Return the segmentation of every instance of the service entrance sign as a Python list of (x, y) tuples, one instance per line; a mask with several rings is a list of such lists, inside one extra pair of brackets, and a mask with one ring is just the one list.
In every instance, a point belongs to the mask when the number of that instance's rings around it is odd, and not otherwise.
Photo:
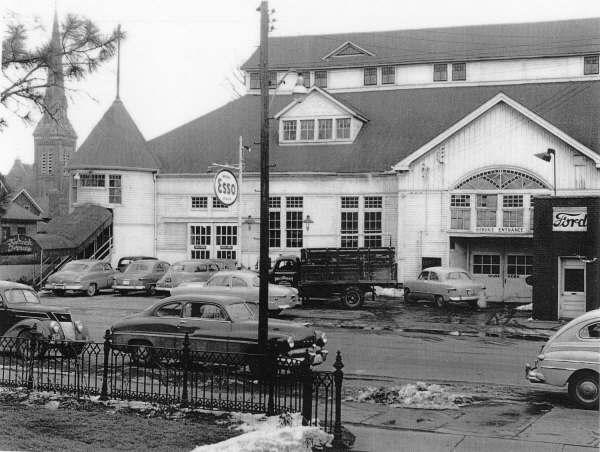
[(214, 181), (214, 192), (218, 199), (224, 204), (228, 206), (236, 202), (238, 197), (239, 189), (236, 176), (230, 171), (226, 169), (222, 169), (216, 175)]
[(553, 207), (553, 231), (571, 232), (576, 231), (587, 231), (587, 207)]

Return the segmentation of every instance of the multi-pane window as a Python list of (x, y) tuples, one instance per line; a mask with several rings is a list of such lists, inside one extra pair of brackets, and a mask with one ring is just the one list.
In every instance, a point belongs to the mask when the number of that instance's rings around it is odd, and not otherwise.
[(277, 71), (268, 71), (268, 79), (269, 87), (273, 88), (277, 88)]
[(364, 205), (365, 209), (381, 209), (382, 207), (382, 197), (380, 196), (365, 196), (364, 199)]
[(269, 247), (273, 247), (277, 248), (281, 247), (281, 211), (269, 211)]
[(302, 77), (302, 82), (304, 87), (309, 88), (310, 88), (311, 84), (310, 83), (310, 71), (301, 71), (303, 72), (299, 72), (297, 76)]
[(364, 209), (365, 207), (363, 227), (364, 225), (364, 247), (382, 247), (382, 196), (365, 196), (364, 201)]
[(288, 196), (286, 199), (286, 209), (295, 209), (286, 211), (286, 247), (291, 248), (301, 248), (303, 245), (303, 222), (302, 218), (303, 214), (302, 210), (303, 206), (303, 197), (299, 196)]
[(207, 246), (211, 244), (211, 226), (196, 226), (192, 225), (190, 228), (190, 244), (193, 246)]
[(269, 208), (273, 209), (277, 209), (281, 208), (281, 198), (279, 197), (269, 197)]
[(350, 137), (350, 118), (338, 118), (340, 119), (336, 119), (336, 138), (339, 139), (349, 139)]
[(465, 81), (466, 79), (466, 63), (453, 63), (452, 66), (452, 80), (455, 81)]
[(212, 208), (217, 209), (224, 209), (228, 207), (227, 205), (223, 203), (215, 196), (213, 196), (212, 199)]
[(237, 245), (237, 226), (233, 225), (217, 225), (215, 231), (216, 233), (215, 237), (217, 246), (229, 245), (233, 246)]
[(503, 195), (503, 227), (523, 227), (523, 195)]
[(327, 139), (332, 139), (332, 126), (333, 120), (331, 119), (319, 119), (318, 122), (318, 139), (322, 140)]
[(364, 84), (365, 86), (370, 85), (377, 85), (377, 68), (375, 67), (368, 67), (364, 68)]
[(257, 72), (251, 72), (250, 75), (250, 89), (259, 89), (260, 87), (260, 74)]
[(54, 163), (53, 159), (54, 157), (54, 153), (50, 151), (42, 151), (40, 154), (40, 173), (43, 175), (50, 175), (54, 174)]
[(301, 120), (300, 123), (300, 139), (303, 140), (314, 140), (314, 120), (310, 119), (311, 120)]
[(343, 196), (341, 199), (341, 229), (340, 227), (341, 235), (341, 248), (357, 248), (359, 245), (358, 241), (359, 235), (359, 196)]
[(315, 71), (314, 76), (315, 74), (315, 85), (320, 88), (327, 88), (327, 71)]
[(446, 62), (441, 64), (434, 64), (434, 68), (433, 79), (434, 82), (439, 81), (447, 81), (447, 66)]
[(382, 74), (382, 78), (381, 83), (384, 84), (395, 84), (395, 66), (383, 66), (381, 69)]
[(451, 222), (450, 229), (470, 230), (471, 211), (470, 196), (469, 194), (455, 194), (451, 196), (451, 201), (450, 205), (451, 209)]
[(109, 175), (109, 188), (108, 192), (109, 198), (109, 203), (114, 204), (121, 204), (122, 200), (122, 184), (121, 175)]
[(283, 139), (286, 141), (291, 141), (296, 140), (296, 130), (297, 124), (295, 120), (286, 120), (284, 121), (283, 122)]
[(7, 240), (10, 237), (11, 231), (10, 227), (2, 227), (2, 240), (3, 242)]
[(105, 174), (80, 174), (80, 185), (83, 187), (105, 187)]
[(497, 199), (498, 195), (493, 194), (478, 194), (476, 207), (477, 213), (477, 227), (496, 227), (497, 209)]
[(531, 275), (533, 272), (533, 256), (529, 255), (507, 255), (507, 275), (518, 275), (522, 276), (527, 275)]
[(594, 55), (592, 56), (588, 56), (584, 57), (584, 75), (600, 74), (599, 73), (599, 57), (598, 55)]
[(192, 196), (191, 199), (191, 208), (194, 209), (207, 209), (208, 205), (208, 197), (206, 196)]
[(475, 254), (473, 257), (473, 274), (498, 275), (500, 274), (500, 255)]

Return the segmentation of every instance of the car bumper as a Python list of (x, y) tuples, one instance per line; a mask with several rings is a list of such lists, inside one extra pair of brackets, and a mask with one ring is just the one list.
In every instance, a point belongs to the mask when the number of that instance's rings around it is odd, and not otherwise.
[(308, 354), (311, 365), (318, 365), (323, 363), (326, 359), (328, 355), (328, 350), (317, 347), (310, 347), (308, 348), (302, 348), (298, 349), (290, 350), (287, 355), (291, 358), (300, 362), (303, 361), (307, 354)]
[(171, 287), (164, 287), (156, 286), (155, 289), (158, 292), (163, 292), (170, 293), (172, 289)]
[(537, 369), (537, 365), (535, 363), (532, 367), (528, 362), (525, 366), (525, 376), (530, 382), (537, 383), (545, 383), (546, 380), (544, 376), (541, 371)]
[(85, 290), (85, 288), (82, 284), (78, 283), (64, 284), (59, 284), (49, 283), (44, 286), (44, 289), (49, 290)]
[(451, 296), (450, 295), (449, 300), (454, 302), (467, 301), (478, 301), (479, 299), (479, 295), (469, 295), (467, 296)]
[(145, 290), (147, 286), (141, 285), (114, 285), (112, 286), (113, 290)]

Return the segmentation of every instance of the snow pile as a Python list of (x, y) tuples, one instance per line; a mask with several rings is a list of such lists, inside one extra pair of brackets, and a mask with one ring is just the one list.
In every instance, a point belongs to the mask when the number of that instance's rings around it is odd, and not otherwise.
[(404, 294), (403, 290), (402, 289), (390, 288), (384, 288), (379, 286), (375, 286), (375, 289), (376, 295), (381, 296), (395, 298), (403, 298)]
[(246, 432), (238, 436), (219, 443), (198, 447), (192, 452), (301, 452), (310, 452), (314, 446), (325, 446), (333, 437), (316, 427), (302, 426), (301, 417), (299, 413), (276, 416), (257, 415), (238, 413), (231, 413), (232, 418), (241, 423), (234, 428)]
[(407, 384), (399, 386), (393, 386), (388, 388), (382, 387), (368, 387), (360, 390), (356, 396), (346, 398), (345, 401), (352, 401), (387, 404), (391, 407), (399, 407), (429, 409), (456, 409), (473, 401), (469, 395), (451, 392), (439, 385), (422, 382), (418, 382), (415, 384)]
[(528, 303), (530, 304), (521, 305), (516, 308), (514, 308), (518, 311), (532, 311), (533, 306), (532, 303)]

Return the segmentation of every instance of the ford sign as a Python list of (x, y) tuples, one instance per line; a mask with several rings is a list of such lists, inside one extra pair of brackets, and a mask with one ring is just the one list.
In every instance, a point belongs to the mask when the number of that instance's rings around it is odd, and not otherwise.
[(587, 207), (553, 207), (553, 216), (552, 223), (553, 231), (564, 232), (583, 231), (587, 231)]

